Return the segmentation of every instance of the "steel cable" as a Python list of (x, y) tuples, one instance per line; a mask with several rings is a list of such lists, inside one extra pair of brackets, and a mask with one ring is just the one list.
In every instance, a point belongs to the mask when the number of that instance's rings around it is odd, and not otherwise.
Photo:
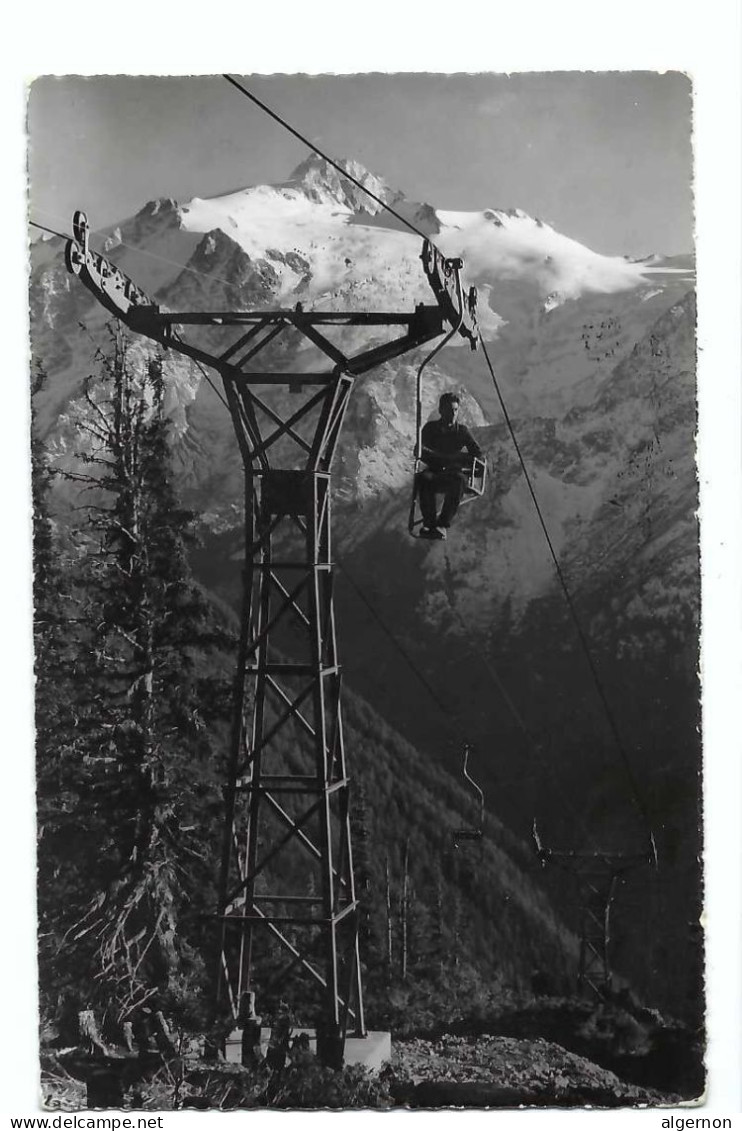
[(366, 186), (320, 149), (239, 82), (227, 74), (222, 74), (225, 79), (284, 128), (329, 164), (345, 178), (349, 180), (414, 233), (422, 239), (430, 239), (423, 232), (374, 193)]
[(582, 649), (586, 659), (611, 733), (628, 778), (635, 803), (651, 834), (652, 824), (611, 708), (584, 630), (577, 612), (547, 526), (507, 408), (485, 343), (480, 332), (479, 339), (505, 422), (518, 458), (555, 570), (561, 588)]

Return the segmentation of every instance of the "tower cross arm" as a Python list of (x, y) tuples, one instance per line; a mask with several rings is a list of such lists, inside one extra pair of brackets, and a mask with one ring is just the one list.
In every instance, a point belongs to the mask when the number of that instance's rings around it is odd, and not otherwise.
[[(197, 325), (213, 326), (291, 324), (337, 365), (352, 375), (358, 375), (422, 345), (443, 333), (445, 320), (452, 317), (450, 270), (444, 275), (444, 268), (447, 264), (434, 249), (424, 261), (438, 304), (432, 305), (418, 304), (413, 311), (305, 311), (300, 303), (292, 309), (272, 310), (164, 311), (131, 279), (109, 259), (90, 248), (88, 220), (84, 212), (76, 211), (73, 220), (73, 237), (65, 246), (65, 260), (68, 270), (77, 276), (102, 305), (133, 330), (206, 364), (234, 371), (235, 375), (245, 375), (239, 367), (220, 364), (218, 356), (184, 342), (176, 333), (176, 326)], [(319, 327), (400, 327), (404, 331), (400, 336), (349, 355), (328, 339)]]

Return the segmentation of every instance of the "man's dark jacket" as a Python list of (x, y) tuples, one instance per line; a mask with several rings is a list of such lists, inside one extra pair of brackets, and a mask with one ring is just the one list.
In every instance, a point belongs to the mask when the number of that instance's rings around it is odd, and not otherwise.
[(448, 426), (441, 419), (427, 422), (422, 429), (422, 458), (431, 470), (438, 471), (453, 467), (461, 467), (463, 460), (455, 458), (465, 449), (472, 457), (481, 455), (481, 449), (466, 426), (457, 422)]

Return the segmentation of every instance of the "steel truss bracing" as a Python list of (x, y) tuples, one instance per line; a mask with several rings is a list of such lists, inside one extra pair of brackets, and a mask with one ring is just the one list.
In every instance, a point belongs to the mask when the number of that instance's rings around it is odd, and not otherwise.
[[(226, 797), (226, 818), (216, 916), (221, 928), (217, 978), (220, 997), (236, 1020), (246, 994), (268, 988), (258, 983), (268, 942), (285, 954), (287, 967), (269, 976), (280, 979), (298, 971), (316, 990), (315, 1001), (327, 1033), (365, 1032), (358, 941), (358, 908), (353, 875), (348, 776), (341, 710), (342, 673), (338, 657), (334, 609), (330, 478), (332, 464), (355, 376), (443, 334), (445, 307), (418, 305), (413, 312), (314, 312), (301, 309), (164, 313), (113, 264), (89, 249), (87, 220), (77, 212), (66, 254), (68, 267), (125, 325), (220, 373), (245, 469), (245, 564), (241, 628)], [(443, 296), (461, 296), (458, 267), (427, 250), (423, 266)], [(313, 348), (320, 360), (319, 370), (284, 371), (279, 363), (285, 341)], [(475, 295), (469, 295), (466, 313), (456, 318), (473, 335)], [(369, 328), (398, 334), (389, 341), (369, 342)], [(337, 343), (337, 330), (354, 335), (354, 353)], [(184, 341), (181, 330), (199, 326), (199, 341)]]
[(223, 924), (221, 980), (236, 1015), (242, 993), (261, 988), (254, 983), (257, 936), (267, 931), (316, 985), (325, 1022), (362, 1033), (364, 1026), (358, 943), (358, 919), (352, 862), (348, 779), (341, 713), (341, 671), (338, 658), (333, 601), (330, 469), (354, 378), (340, 368), (301, 395), (301, 404), (276, 411), (248, 381), (225, 376), (225, 389), (246, 467), (246, 570), (230, 770), (227, 792), (227, 816), (219, 902)]
[(582, 992), (590, 992), (599, 998), (611, 986), (612, 978), (609, 956), (611, 941), (611, 909), (620, 872), (611, 860), (592, 859), (580, 861), (579, 865), (573, 860), (570, 869), (577, 878), (579, 886), (580, 930), (580, 946), (578, 976), (578, 989)]
[(577, 880), (580, 941), (578, 976), (578, 991), (602, 998), (612, 987), (612, 972), (610, 962), (611, 934), (611, 911), (618, 883), (629, 872), (639, 867), (656, 863), (653, 841), (645, 853), (626, 854), (602, 852), (585, 853), (552, 850), (543, 846), (534, 821), (533, 835), (542, 865), (553, 864), (570, 873)]

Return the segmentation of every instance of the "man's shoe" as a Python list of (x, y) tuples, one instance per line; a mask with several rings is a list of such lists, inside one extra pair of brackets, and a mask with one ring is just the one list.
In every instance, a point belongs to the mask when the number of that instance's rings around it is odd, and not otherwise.
[(434, 527), (422, 527), (420, 531), (420, 537), (423, 538), (433, 540), (441, 540), (446, 538), (446, 532)]
[(445, 540), (447, 537), (447, 530), (443, 527), (437, 527), (433, 533), (433, 537), (440, 540)]

